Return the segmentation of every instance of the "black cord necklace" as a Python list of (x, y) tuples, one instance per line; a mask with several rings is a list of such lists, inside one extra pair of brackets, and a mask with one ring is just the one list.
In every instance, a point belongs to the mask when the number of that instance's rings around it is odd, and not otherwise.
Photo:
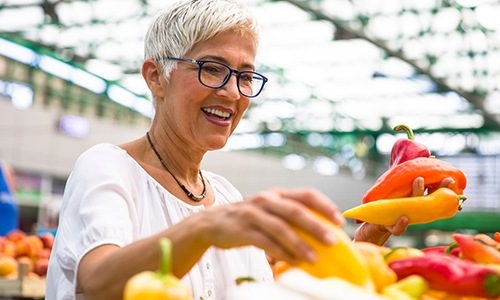
[(148, 141), (152, 149), (163, 166), (171, 175), (184, 192), (186, 193), (189, 198), (196, 202), (199, 202), (205, 198), (206, 194), (206, 186), (204, 178), (200, 169), (199, 174), (203, 184), (203, 190), (201, 194), (200, 195), (196, 195), (189, 191), (176, 177), (171, 171), (168, 167), (167, 165), (162, 158), (152, 142), (148, 131), (146, 135), (148, 140)]

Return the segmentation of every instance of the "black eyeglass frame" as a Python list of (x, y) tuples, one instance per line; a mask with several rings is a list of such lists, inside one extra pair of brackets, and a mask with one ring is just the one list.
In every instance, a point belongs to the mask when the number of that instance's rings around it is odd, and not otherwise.
[[(223, 87), (229, 80), (231, 75), (235, 73), (237, 81), (237, 86), (239, 93), (246, 97), (250, 98), (254, 98), (258, 96), (262, 92), (264, 85), (268, 82), (268, 78), (261, 74), (257, 72), (251, 71), (242, 71), (236, 70), (231, 68), (225, 64), (217, 61), (204, 60), (200, 60), (180, 58), (169, 56), (164, 57), (167, 59), (198, 64), (198, 79), (201, 84), (206, 87), (211, 88), (217, 89)], [(219, 64), (223, 66), (229, 70), (229, 76), (227, 76), (221, 84), (217, 86), (213, 86), (205, 84), (201, 79), (202, 66), (206, 63), (215, 63)], [(242, 92), (240, 88), (239, 82), (241, 74), (253, 74), (257, 75), (262, 78), (262, 84), (260, 90), (254, 95), (248, 95)]]

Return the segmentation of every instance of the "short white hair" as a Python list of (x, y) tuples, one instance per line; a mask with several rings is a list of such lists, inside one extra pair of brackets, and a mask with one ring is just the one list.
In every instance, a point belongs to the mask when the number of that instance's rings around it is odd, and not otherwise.
[(256, 46), (258, 46), (259, 36), (259, 31), (256, 19), (251, 12), (248, 7), (238, 0), (179, 0), (172, 5), (161, 11), (157, 14), (147, 32), (145, 39), (144, 59), (151, 58), (160, 62), (163, 68), (164, 77), (168, 80), (170, 74), (177, 62), (164, 59), (167, 56), (182, 57), (198, 43), (205, 41), (213, 37), (219, 33), (231, 30), (243, 33), (249, 33), (254, 39)]

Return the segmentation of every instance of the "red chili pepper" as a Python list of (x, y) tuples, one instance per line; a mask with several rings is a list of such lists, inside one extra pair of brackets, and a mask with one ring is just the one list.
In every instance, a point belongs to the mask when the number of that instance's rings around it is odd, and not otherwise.
[(500, 264), (500, 244), (487, 235), (486, 234), (466, 235), (467, 234), (453, 233), (453, 238), (457, 243), (461, 250), (462, 255), (464, 259), (467, 259), (477, 263), (490, 264)]
[(389, 168), (391, 168), (403, 162), (419, 157), (430, 157), (430, 150), (424, 145), (420, 143), (414, 141), (414, 136), (413, 132), (411, 128), (405, 125), (401, 124), (394, 127), (393, 130), (396, 131), (405, 131), (407, 135), (407, 139), (402, 138), (397, 140), (394, 144), (392, 148), (390, 159)]
[(419, 275), (426, 279), (432, 289), (450, 292), (466, 296), (485, 297), (495, 297), (500, 296), (500, 273), (497, 271), (487, 266), (463, 260), (457, 257), (448, 255), (427, 255), (423, 257), (413, 257), (397, 260), (389, 264), (390, 268), (394, 270), (398, 276), (398, 280), (405, 278), (411, 275)]

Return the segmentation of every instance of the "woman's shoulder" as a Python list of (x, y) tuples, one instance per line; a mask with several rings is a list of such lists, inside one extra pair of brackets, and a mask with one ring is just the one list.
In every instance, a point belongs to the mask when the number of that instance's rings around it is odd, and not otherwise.
[(100, 143), (89, 148), (78, 157), (75, 164), (74, 169), (94, 172), (99, 171), (112, 170), (116, 173), (123, 171), (128, 171), (136, 165), (125, 150), (116, 145), (109, 143)]

